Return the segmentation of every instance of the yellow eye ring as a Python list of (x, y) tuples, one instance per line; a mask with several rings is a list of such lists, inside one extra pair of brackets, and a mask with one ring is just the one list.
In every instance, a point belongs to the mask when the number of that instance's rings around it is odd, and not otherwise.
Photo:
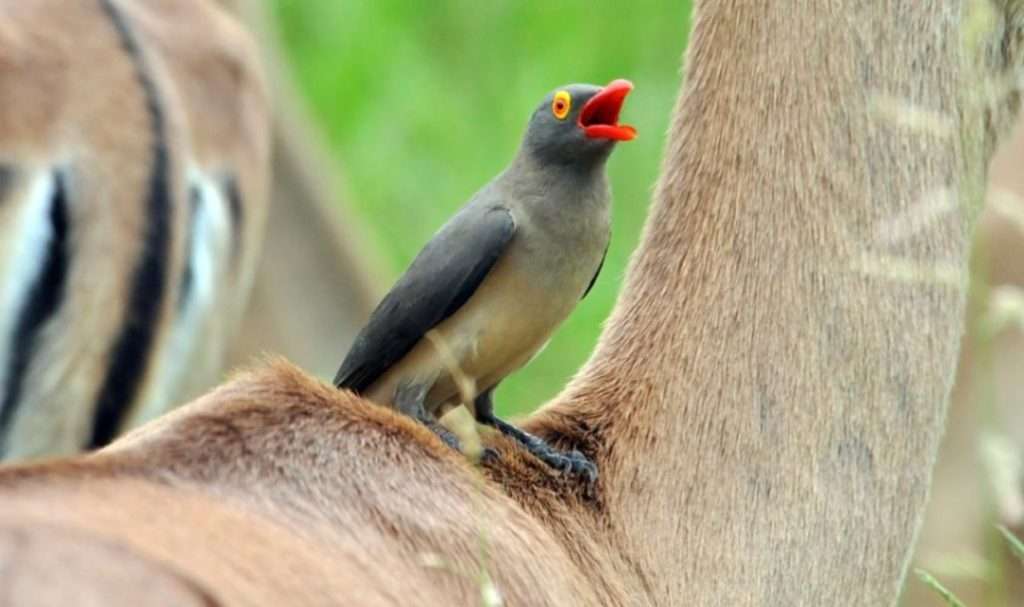
[(556, 93), (552, 102), (552, 112), (555, 117), (560, 120), (564, 120), (569, 114), (571, 107), (571, 97), (568, 92), (563, 90)]

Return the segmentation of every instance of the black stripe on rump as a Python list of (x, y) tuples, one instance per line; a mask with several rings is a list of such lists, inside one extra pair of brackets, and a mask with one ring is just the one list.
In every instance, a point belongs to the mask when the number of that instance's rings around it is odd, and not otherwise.
[(148, 364), (167, 284), (167, 262), (170, 251), (170, 234), (172, 195), (166, 118), (155, 83), (149, 73), (138, 42), (124, 16), (111, 0), (98, 0), (114, 26), (123, 48), (133, 61), (138, 81), (144, 95), (152, 134), (151, 169), (146, 196), (146, 228), (143, 237), (143, 251), (134, 275), (123, 329), (112, 350), (106, 375), (96, 403), (92, 431), (88, 446), (93, 449), (105, 445), (114, 438), (132, 404)]
[(2, 399), (0, 403), (0, 454), (4, 453), (10, 429), (20, 405), (26, 375), (38, 343), (37, 339), (41, 329), (56, 313), (64, 297), (69, 259), (68, 230), (68, 209), (65, 176), (59, 171), (54, 174), (54, 190), (50, 201), (49, 216), (51, 239), (38, 276), (28, 291), (15, 328)]
[(242, 202), (242, 197), (236, 176), (230, 176), (225, 179), (225, 186), (229, 207), (230, 218), (232, 231), (232, 263), (236, 262), (240, 253), (243, 235), (244, 208)]

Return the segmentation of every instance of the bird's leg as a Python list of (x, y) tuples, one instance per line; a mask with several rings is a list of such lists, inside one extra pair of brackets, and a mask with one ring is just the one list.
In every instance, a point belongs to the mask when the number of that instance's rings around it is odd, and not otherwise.
[(461, 452), (461, 446), (457, 437), (443, 426), (425, 410), (424, 403), (429, 388), (429, 384), (417, 384), (407, 381), (403, 381), (395, 389), (394, 405), (398, 411), (417, 420), (432, 431), (447, 445), (453, 449)]
[(503, 434), (512, 438), (521, 444), (533, 455), (548, 465), (561, 471), (585, 477), (588, 482), (593, 483), (597, 478), (597, 468), (588, 458), (576, 450), (567, 453), (563, 453), (554, 449), (542, 439), (496, 417), (493, 412), (493, 387), (478, 395), (474, 402), (476, 418), (481, 423), (495, 428)]

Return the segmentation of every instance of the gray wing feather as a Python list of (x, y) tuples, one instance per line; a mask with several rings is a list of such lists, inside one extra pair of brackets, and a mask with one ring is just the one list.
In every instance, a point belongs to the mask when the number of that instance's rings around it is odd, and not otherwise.
[(600, 274), (606, 259), (608, 250), (610, 245), (610, 236), (603, 253), (602, 257), (594, 274), (584, 293), (583, 294), (580, 299), (585, 299), (595, 284)]
[(367, 324), (359, 333), (352, 348), (344, 360), (334, 380), (336, 386), (362, 393), (414, 347), (427, 332), (449, 317), (469, 299), (501, 256), (515, 233), (515, 222), (508, 209), (496, 206), (487, 208), (467, 207), (447, 224), (424, 248), (373, 312)]

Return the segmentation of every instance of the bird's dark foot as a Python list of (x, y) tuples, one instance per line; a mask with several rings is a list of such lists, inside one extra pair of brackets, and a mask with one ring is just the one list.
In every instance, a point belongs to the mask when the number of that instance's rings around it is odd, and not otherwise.
[(462, 453), (461, 444), (457, 436), (442, 425), (432, 416), (427, 413), (423, 405), (427, 390), (426, 385), (419, 385), (403, 382), (396, 389), (394, 402), (397, 409), (402, 413), (417, 420), (437, 435), (447, 446)]
[(457, 436), (448, 430), (438, 422), (429, 419), (419, 418), (418, 420), (428, 428), (444, 442), (449, 447), (457, 451), (462, 452), (461, 444)]
[(533, 455), (549, 466), (568, 474), (583, 477), (588, 483), (593, 484), (598, 479), (598, 472), (595, 464), (578, 451), (574, 450), (568, 453), (557, 451), (540, 438), (522, 430), (492, 415), (479, 420), (483, 424), (491, 426), (520, 443)]
[(496, 463), (500, 459), (497, 452), (493, 449), (489, 447), (483, 447), (480, 453), (479, 463), (482, 464)]

